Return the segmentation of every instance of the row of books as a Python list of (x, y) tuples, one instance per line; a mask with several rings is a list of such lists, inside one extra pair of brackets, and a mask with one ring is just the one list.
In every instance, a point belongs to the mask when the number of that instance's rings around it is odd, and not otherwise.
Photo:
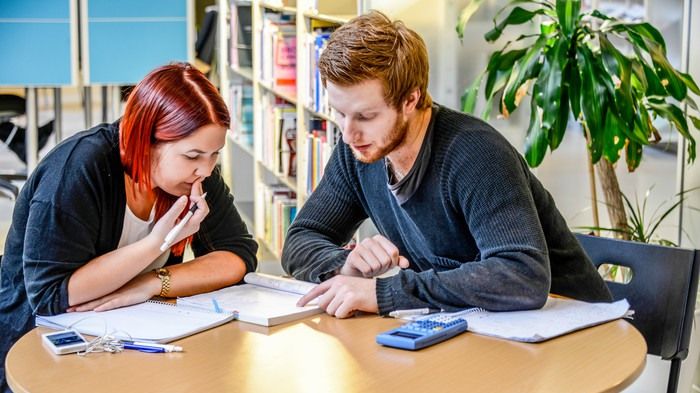
[(281, 255), (287, 231), (296, 215), (297, 209), (296, 194), (286, 186), (282, 185), (268, 185), (264, 183), (258, 183), (258, 194), (262, 196), (264, 212), (264, 223), (263, 234), (259, 233), (258, 236), (263, 238), (265, 242), (275, 254)]
[(248, 68), (252, 67), (252, 24), (251, 1), (233, 0), (230, 4), (230, 39), (229, 43), (230, 47), (229, 56), (230, 66), (236, 68)]
[(260, 113), (261, 117), (262, 135), (261, 141), (258, 145), (256, 155), (264, 165), (275, 173), (280, 175), (292, 177), (296, 177), (296, 150), (297, 120), (296, 107), (271, 94), (263, 94), (261, 101), (262, 109)]
[(325, 172), (326, 165), (341, 134), (336, 125), (326, 120), (314, 118), (309, 120), (309, 131), (307, 137), (307, 154), (309, 158), (307, 169), (307, 179), (306, 190), (308, 194), (314, 191), (318, 185)]
[(269, 12), (264, 14), (260, 40), (261, 44), (260, 53), (260, 76), (261, 82), (278, 91), (296, 97), (296, 50), (297, 40), (294, 16), (280, 13)]
[(306, 102), (308, 107), (314, 111), (320, 113), (325, 114), (330, 116), (330, 107), (326, 90), (322, 84), (320, 73), (318, 67), (318, 61), (325, 48), (331, 34), (332, 27), (320, 27), (313, 30), (314, 31), (306, 36), (306, 45), (308, 56), (309, 72)]
[(245, 82), (239, 82), (230, 84), (229, 92), (230, 96), (231, 124), (230, 128), (234, 139), (243, 145), (252, 149), (253, 143), (253, 89), (252, 84)]

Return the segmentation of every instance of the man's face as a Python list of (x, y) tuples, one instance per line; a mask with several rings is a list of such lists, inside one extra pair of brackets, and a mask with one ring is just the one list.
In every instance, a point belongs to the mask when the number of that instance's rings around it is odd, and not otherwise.
[(355, 158), (365, 163), (372, 163), (384, 157), (401, 145), (407, 135), (408, 123), (403, 114), (390, 106), (384, 100), (382, 83), (377, 80), (369, 80), (350, 86), (342, 86), (327, 82), (327, 88), (330, 105), (337, 111), (337, 121), (342, 131), (343, 141), (350, 146)]

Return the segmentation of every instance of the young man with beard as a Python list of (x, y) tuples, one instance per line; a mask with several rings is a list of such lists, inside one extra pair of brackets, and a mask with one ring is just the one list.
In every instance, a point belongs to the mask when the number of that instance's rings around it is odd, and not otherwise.
[[(396, 309), (432, 308), (450, 310), (473, 307), (502, 311), (541, 308), (550, 292), (587, 301), (609, 301), (609, 291), (565, 223), (549, 193), (533, 175), (520, 155), (499, 133), (482, 121), (433, 103), (428, 93), (428, 55), (422, 38), (401, 23), (375, 11), (348, 22), (333, 33), (318, 63), (331, 106), (337, 111), (342, 137), (329, 162), (323, 180), (298, 214), (288, 233), (282, 259), (284, 269), (298, 279), (323, 282), (299, 301), (300, 306), (317, 297), (327, 313), (344, 319), (358, 310), (385, 315)], [(344, 248), (361, 222), (369, 216), (381, 234), (363, 240), (353, 249)], [(392, 277), (376, 278), (396, 265), (402, 269)]]

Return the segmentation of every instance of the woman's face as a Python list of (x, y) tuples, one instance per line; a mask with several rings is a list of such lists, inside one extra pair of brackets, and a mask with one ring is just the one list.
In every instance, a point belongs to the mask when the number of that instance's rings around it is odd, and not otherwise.
[(175, 196), (190, 195), (193, 183), (209, 176), (213, 170), (218, 158), (220, 151), (225, 145), (226, 129), (220, 125), (210, 124), (199, 128), (188, 136), (176, 141), (160, 143), (153, 147), (153, 162), (151, 170), (152, 186), (160, 188), (167, 193)]

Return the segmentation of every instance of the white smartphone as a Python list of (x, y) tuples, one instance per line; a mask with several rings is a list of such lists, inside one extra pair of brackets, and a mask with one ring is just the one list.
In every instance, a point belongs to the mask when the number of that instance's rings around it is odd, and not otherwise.
[(42, 335), (42, 341), (44, 345), (54, 353), (58, 355), (66, 354), (83, 351), (87, 348), (88, 342), (80, 333), (71, 329), (70, 330), (66, 330), (55, 332), (46, 333)]

